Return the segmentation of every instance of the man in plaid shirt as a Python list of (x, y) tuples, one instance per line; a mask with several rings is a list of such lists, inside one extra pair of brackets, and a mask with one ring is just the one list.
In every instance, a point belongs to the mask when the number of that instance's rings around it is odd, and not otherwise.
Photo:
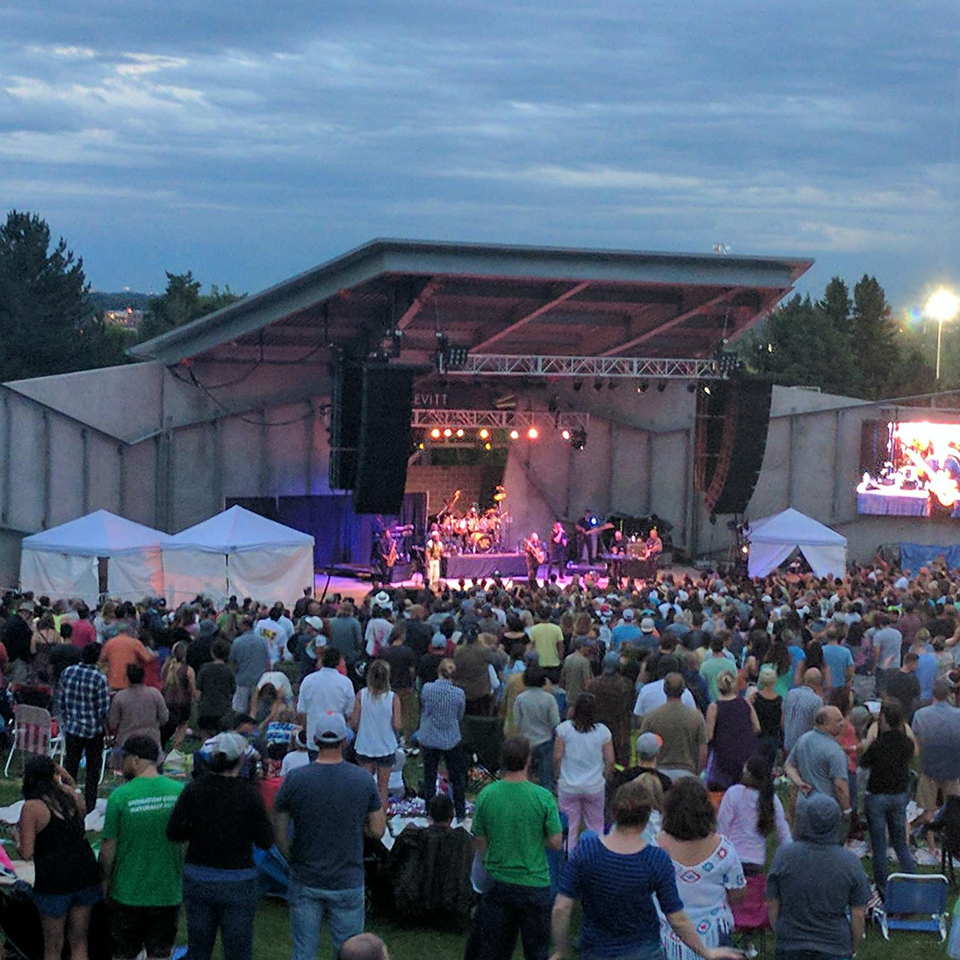
[(66, 747), (64, 767), (73, 778), (77, 778), (81, 757), (86, 753), (85, 803), (88, 812), (92, 811), (96, 803), (98, 784), (104, 746), (104, 723), (111, 707), (106, 679), (97, 666), (101, 650), (99, 643), (92, 643), (83, 648), (81, 663), (66, 667), (61, 676), (55, 703), (55, 712), (65, 735)]

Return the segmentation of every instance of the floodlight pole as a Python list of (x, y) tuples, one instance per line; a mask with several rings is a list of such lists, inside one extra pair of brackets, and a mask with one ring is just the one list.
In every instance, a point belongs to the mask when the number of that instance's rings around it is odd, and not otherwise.
[(935, 379), (939, 382), (940, 376), (941, 345), (943, 321), (944, 319), (942, 315), (938, 319), (938, 333), (937, 342), (936, 365), (936, 375)]

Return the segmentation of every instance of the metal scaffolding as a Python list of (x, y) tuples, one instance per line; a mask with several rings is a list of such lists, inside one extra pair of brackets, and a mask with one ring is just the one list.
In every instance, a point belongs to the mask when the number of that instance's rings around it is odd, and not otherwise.
[(557, 430), (586, 431), (589, 426), (590, 414), (576, 412), (523, 411), (511, 410), (425, 409), (413, 409), (412, 427), (416, 429), (444, 428), (471, 430), (486, 428), (490, 430), (524, 430), (535, 425), (538, 429), (553, 428)]
[(731, 371), (732, 363), (725, 358), (696, 359), (579, 356), (530, 356), (506, 354), (467, 354), (463, 362), (452, 366), (448, 363), (442, 363), (440, 372), (447, 376), (469, 376), (603, 378), (669, 380), (715, 380), (726, 379)]

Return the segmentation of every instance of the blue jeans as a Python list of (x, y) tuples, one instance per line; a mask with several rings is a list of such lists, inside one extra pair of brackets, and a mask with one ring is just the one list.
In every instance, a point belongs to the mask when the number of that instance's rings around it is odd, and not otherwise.
[(521, 938), (525, 960), (547, 960), (550, 950), (551, 931), (550, 925), (553, 896), (549, 887), (528, 887), (494, 880), (489, 890), (481, 898), (475, 921), (475, 928), (470, 939), (475, 942), (477, 960), (509, 960), (513, 957), (518, 933)]
[(337, 890), (332, 890), (309, 887), (291, 878), (288, 893), (291, 937), (293, 942), (292, 960), (315, 960), (319, 945), (321, 927), (325, 911), (328, 916), (334, 956), (338, 954), (343, 942), (353, 936), (363, 932), (365, 919), (365, 887)]
[(553, 753), (554, 745), (552, 739), (544, 743), (531, 748), (531, 773), (535, 768), (539, 783), (544, 789), (552, 792), (554, 785)]
[(916, 866), (906, 840), (906, 814), (907, 794), (876, 794), (866, 793), (864, 799), (864, 807), (869, 829), (872, 853), (873, 876), (879, 892), (884, 896), (887, 873), (887, 848), (886, 835), (889, 830), (891, 844), (897, 856), (901, 871), (907, 873), (916, 873)]
[(199, 881), (183, 877), (183, 897), (187, 921), (188, 941), (187, 960), (210, 960), (219, 929), (222, 937), (224, 955), (232, 960), (251, 960), (255, 911), (259, 901), (257, 879), (220, 882), (208, 880)]

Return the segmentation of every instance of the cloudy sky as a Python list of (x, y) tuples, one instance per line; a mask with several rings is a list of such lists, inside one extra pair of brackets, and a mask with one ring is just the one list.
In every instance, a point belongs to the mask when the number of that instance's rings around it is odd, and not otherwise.
[(40, 213), (82, 256), (95, 289), (162, 290), (166, 268), (245, 291), (257, 290), (377, 235), (709, 252), (720, 241), (734, 253), (808, 254), (818, 260), (806, 283), (817, 292), (831, 275), (877, 274), (897, 307), (911, 307), (937, 280), (960, 282), (960, 28), (952, 0), (810, 0), (798, 5), (769, 0), (512, 0), (394, 0), (273, 0), (269, 3), (175, 0), (132, 4), (127, 0), (44, 0), (44, 4), (0, 3), (0, 204)]

